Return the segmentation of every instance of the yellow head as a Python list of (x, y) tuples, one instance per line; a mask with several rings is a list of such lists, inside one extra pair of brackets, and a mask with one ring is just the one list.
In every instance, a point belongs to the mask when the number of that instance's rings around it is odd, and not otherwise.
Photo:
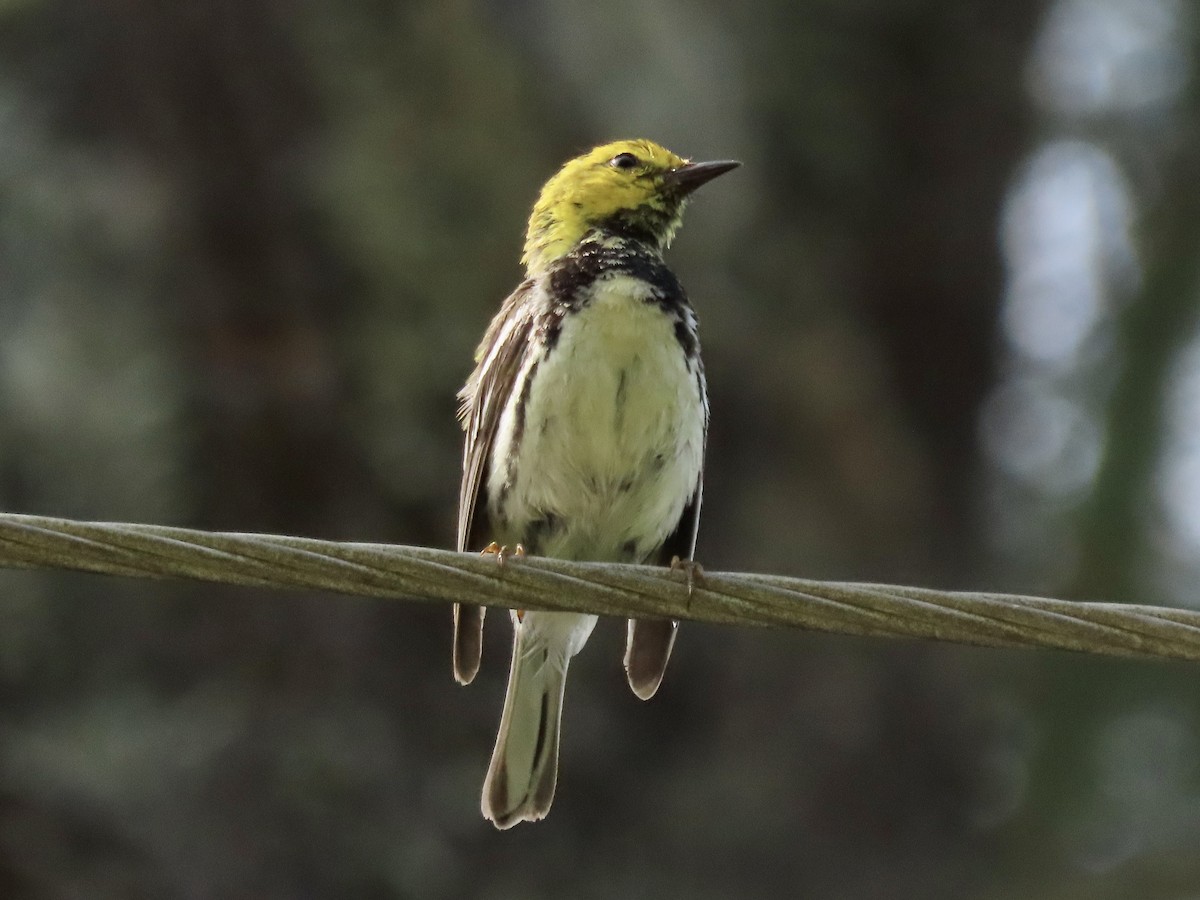
[(592, 231), (603, 230), (621, 237), (636, 240), (659, 252), (668, 246), (681, 221), (683, 208), (690, 193), (706, 182), (740, 164), (732, 161), (693, 163), (648, 140), (625, 140), (602, 145), (566, 163), (544, 186), (531, 214), (522, 260), (530, 274), (537, 273), (568, 252)]

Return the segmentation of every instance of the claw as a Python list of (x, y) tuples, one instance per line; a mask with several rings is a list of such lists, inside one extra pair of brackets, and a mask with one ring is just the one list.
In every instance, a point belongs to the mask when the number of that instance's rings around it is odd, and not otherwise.
[(686, 585), (690, 603), (697, 583), (703, 585), (704, 579), (704, 571), (701, 564), (691, 559), (683, 559), (677, 555), (672, 558), (670, 566), (671, 572), (682, 571), (686, 572)]
[(507, 545), (501, 545), (497, 542), (493, 541), (479, 553), (482, 556), (491, 555), (495, 557), (499, 566), (503, 567), (511, 556), (517, 558), (523, 558), (527, 555), (524, 546), (518, 542), (511, 554)]
[[(495, 541), (491, 541), (480, 553), (481, 556), (495, 556), (498, 565), (502, 570), (510, 557), (520, 559), (524, 558), (528, 555), (522, 543), (516, 544), (510, 555), (508, 545), (502, 545)], [(522, 621), (524, 610), (514, 610), (513, 612), (518, 622)]]

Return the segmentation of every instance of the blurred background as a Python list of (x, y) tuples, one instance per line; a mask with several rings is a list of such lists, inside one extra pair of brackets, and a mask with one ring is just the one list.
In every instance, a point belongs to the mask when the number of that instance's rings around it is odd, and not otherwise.
[[(699, 557), (706, 567), (1200, 607), (1200, 96), (1195, 79), (1200, 18), (1184, 0), (839, 0), (561, 5), (542, 0), (367, 2), (0, 0), (0, 507), (15, 512), (445, 546), (452, 544), (460, 449), (454, 398), (487, 321), (517, 281), (524, 220), (538, 188), (563, 160), (602, 140), (645, 135), (693, 158), (741, 158), (745, 167), (701, 192), (670, 257), (701, 317), (713, 416)], [(479, 817), (478, 798), (499, 715), (511, 637), (502, 615), (490, 616), (483, 674), (468, 690), (451, 681), (449, 610), (410, 603), (6, 571), (0, 574), (0, 896), (16, 898), (214, 898), (439, 897), (1197, 898), (1200, 887), (1200, 695), (1194, 666), (685, 625), (665, 685), (652, 704), (636, 702), (621, 677), (622, 627), (606, 621), (572, 667), (558, 796), (549, 821), (499, 835)]]

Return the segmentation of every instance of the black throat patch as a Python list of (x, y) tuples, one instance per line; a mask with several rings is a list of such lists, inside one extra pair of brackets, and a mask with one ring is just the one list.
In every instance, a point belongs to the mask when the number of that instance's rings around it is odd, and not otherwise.
[(571, 252), (555, 263), (548, 274), (548, 284), (553, 306), (537, 324), (538, 336), (550, 347), (556, 343), (563, 317), (583, 308), (591, 296), (590, 288), (597, 281), (617, 274), (627, 276), (647, 284), (651, 290), (645, 302), (656, 304), (674, 321), (676, 336), (684, 352), (690, 358), (699, 350), (694, 325), (695, 320), (683, 288), (674, 274), (665, 264), (659, 254), (627, 235), (605, 230), (595, 233), (584, 240)]

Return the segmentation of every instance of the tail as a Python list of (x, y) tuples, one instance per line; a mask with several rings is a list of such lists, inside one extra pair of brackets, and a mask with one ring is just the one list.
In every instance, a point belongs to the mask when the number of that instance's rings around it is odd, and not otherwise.
[(569, 658), (568, 654), (552, 647), (540, 636), (531, 634), (530, 629), (517, 627), (510, 678), (496, 745), (484, 784), (481, 806), (483, 816), (501, 829), (507, 829), (521, 821), (535, 821), (544, 818), (552, 803), (557, 777), (560, 721)]
[(662, 680), (675, 640), (678, 622), (674, 620), (648, 619), (630, 619), (628, 623), (627, 646), (624, 662), (628, 681), (633, 692), (642, 700), (648, 700), (655, 694)]
[(453, 668), (455, 680), (466, 686), (473, 680), (480, 666), (482, 646), (482, 631), (485, 608), (478, 606), (455, 604), (453, 611)]

